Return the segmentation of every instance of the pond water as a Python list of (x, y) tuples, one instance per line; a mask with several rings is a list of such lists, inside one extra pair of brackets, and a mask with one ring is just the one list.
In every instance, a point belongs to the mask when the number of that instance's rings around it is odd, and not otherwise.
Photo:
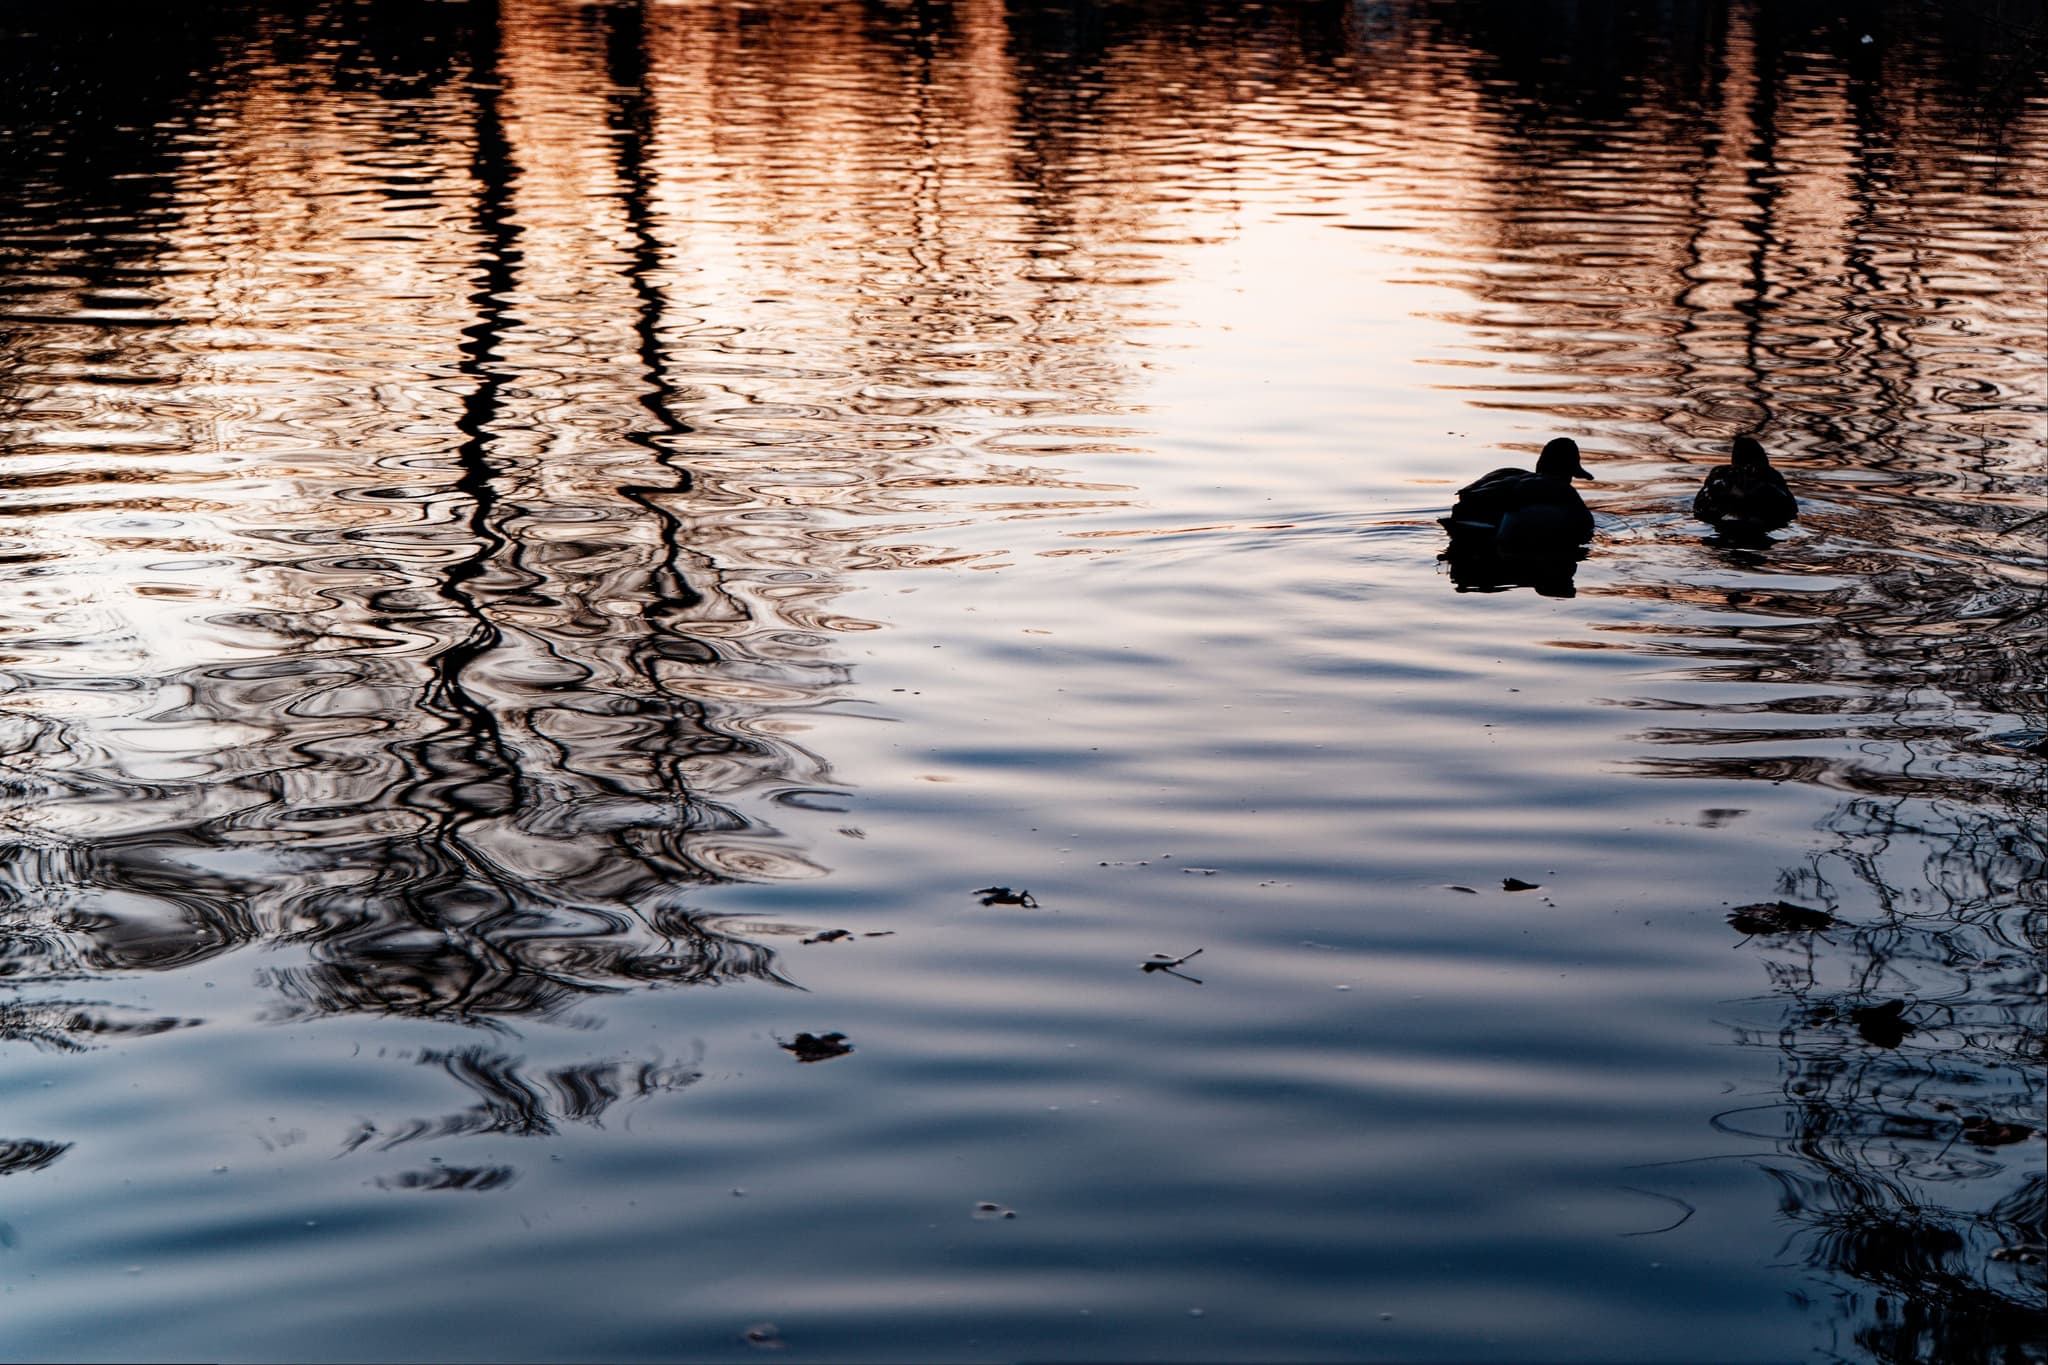
[[(2043, 1296), (2048, 506), (2048, 38), (2032, 5), (1602, 4), (410, 3), (0, 8), (0, 1290), (0, 1355), (33, 1359), (1688, 1361), (2040, 1361)], [(1452, 491), (1564, 434), (1584, 447), (1599, 532), (1587, 558), (1534, 589), (1440, 560)], [(1775, 539), (1725, 541), (1689, 516), (1692, 489), (1742, 432), (1759, 433), (1802, 501)]]

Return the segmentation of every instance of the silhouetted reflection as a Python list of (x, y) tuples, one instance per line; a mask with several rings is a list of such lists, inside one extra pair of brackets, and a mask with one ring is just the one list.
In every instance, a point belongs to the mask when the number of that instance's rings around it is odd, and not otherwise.
[(1781, 878), (1781, 888), (1810, 902), (1859, 901), (1862, 911), (1817, 925), (1809, 908), (1792, 928), (1824, 927), (1825, 934), (1756, 938), (1781, 1016), (1774, 1029), (1744, 1030), (1742, 1041), (1782, 1052), (1783, 1098), (1723, 1116), (1727, 1129), (1772, 1140), (1779, 1155), (1757, 1160), (1779, 1185), (1781, 1213), (1797, 1231), (1788, 1250), (1841, 1289), (1840, 1308), (1858, 1347), (1882, 1361), (2031, 1359), (2038, 1345), (2044, 1283), (2023, 1249), (2041, 1244), (2048, 1224), (2048, 1173), (2042, 1168), (2048, 1037), (2038, 992), (2038, 968), (2048, 944), (2048, 855), (2042, 802), (1990, 812), (1948, 802), (1859, 798), (1846, 804), (1832, 824), (1839, 844)]
[(472, 1167), (439, 1166), (421, 1170), (402, 1172), (394, 1176), (380, 1177), (374, 1182), (378, 1188), (393, 1190), (447, 1191), (486, 1191), (501, 1188), (512, 1183), (518, 1177), (515, 1169), (504, 1166)]
[(441, 1070), (474, 1096), (474, 1102), (460, 1111), (435, 1117), (361, 1124), (342, 1142), (344, 1152), (365, 1148), (382, 1152), (421, 1139), (491, 1133), (524, 1136), (547, 1136), (570, 1122), (600, 1127), (613, 1105), (682, 1090), (703, 1078), (697, 1062), (606, 1061), (555, 1069), (539, 1076), (528, 1074), (524, 1059), (474, 1046), (453, 1052), (426, 1051), (417, 1056), (418, 1065)]
[[(981, 250), (976, 219), (941, 211), (975, 190), (943, 151), (1017, 114), (984, 61), (1001, 13), (838, 11), (798, 16), (765, 67), (755, 28), (734, 15), (508, 2), (498, 7), (338, 6), (300, 17), (238, 8), (184, 36), (194, 70), (230, 64), (233, 80), (143, 83), (143, 127), (199, 109), (233, 127), (186, 199), (15, 143), (49, 185), (41, 211), (104, 224), (121, 212), (137, 231), (91, 244), (109, 279), (145, 281), (150, 295), (106, 319), (91, 307), (97, 282), (19, 280), (48, 324), (5, 339), (9, 372), (84, 378), (8, 390), (6, 420), (54, 452), (109, 444), (114, 453), (75, 478), (4, 477), (38, 518), (17, 572), (42, 564), (103, 599), (95, 569), (152, 582), (93, 621), (63, 622), (18, 604), (5, 781), (12, 825), (2, 968), (18, 980), (189, 967), (258, 943), (302, 945), (302, 961), (261, 969), (282, 1018), (361, 1012), (483, 1023), (560, 1014), (591, 993), (747, 979), (781, 983), (773, 949), (689, 907), (693, 888), (821, 871), (764, 819), (784, 792), (832, 795), (826, 762), (789, 737), (786, 718), (833, 701), (847, 674), (827, 649), (835, 633), (868, 628), (829, 610), (843, 569), (883, 561), (852, 538), (814, 534), (812, 506), (901, 512), (962, 481), (948, 415), (1011, 401), (926, 378), (993, 363), (992, 339), (1014, 347), (1021, 419), (1104, 401), (1090, 305), (1070, 280), (1023, 279)], [(894, 174), (848, 208), (829, 184), (808, 199), (707, 162), (704, 140), (739, 137), (776, 156), (792, 133), (778, 119), (748, 125), (753, 91), (781, 89), (783, 65), (817, 60), (908, 76), (928, 109), (908, 130), (849, 87), (824, 119), (859, 124)], [(708, 323), (674, 285), (702, 267), (705, 194), (770, 220), (806, 218), (862, 247), (738, 271), (741, 295), (851, 295), (850, 323), (810, 355)], [(275, 451), (294, 462), (285, 483), (222, 501), (209, 457)], [(42, 1044), (148, 1026), (36, 1008), (11, 1014), (15, 1035)], [(251, 404), (210, 402), (205, 359), (224, 346), (253, 355)], [(348, 267), (329, 279), (296, 270), (292, 253), (334, 248)], [(151, 271), (163, 253), (212, 261), (206, 270)], [(95, 693), (127, 704), (79, 717), (74, 698)], [(136, 655), (122, 642), (168, 636), (182, 647)], [(54, 501), (81, 479), (102, 501)], [(0, 228), (45, 231), (26, 214)]]
[(1566, 553), (1535, 555), (1504, 554), (1491, 541), (1454, 539), (1439, 555), (1457, 592), (1497, 592), (1525, 586), (1546, 597), (1569, 598), (1576, 596), (1575, 577), (1579, 563), (1585, 559), (1587, 553), (1582, 547)]
[(1723, 560), (1733, 566), (1746, 569), (1762, 568), (1769, 563), (1769, 552), (1778, 545), (1778, 539), (1767, 531), (1753, 528), (1724, 528), (1701, 538), (1701, 544), (1720, 553)]
[[(82, 1051), (104, 1040), (154, 1035), (197, 1024), (198, 1020), (146, 1015), (136, 1011), (117, 1010), (102, 1004), (62, 1000), (38, 1000), (30, 1002), (10, 1000), (0, 1004), (0, 1042), (25, 1042), (39, 1049), (62, 1052)], [(48, 978), (31, 976), (31, 980)]]
[(46, 1167), (68, 1151), (73, 1144), (51, 1142), (35, 1139), (0, 1139), (0, 1176), (38, 1170)]

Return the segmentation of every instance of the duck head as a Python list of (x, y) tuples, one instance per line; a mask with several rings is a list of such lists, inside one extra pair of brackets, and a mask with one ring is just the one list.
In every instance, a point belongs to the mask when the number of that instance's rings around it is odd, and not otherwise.
[(1759, 469), (1768, 467), (1769, 463), (1767, 453), (1759, 442), (1748, 436), (1735, 438), (1733, 445), (1732, 462), (1737, 469)]
[(1590, 480), (1594, 477), (1584, 469), (1577, 444), (1571, 438), (1559, 437), (1547, 443), (1536, 462), (1535, 471), (1540, 474), (1568, 480), (1575, 477)]

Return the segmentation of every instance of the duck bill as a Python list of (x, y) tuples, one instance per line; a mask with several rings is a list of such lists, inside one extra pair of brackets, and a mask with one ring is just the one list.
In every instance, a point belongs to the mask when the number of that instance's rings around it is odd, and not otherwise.
[(1597, 481), (1585, 468), (1581, 462), (1575, 468), (1573, 472), (1573, 477), (1589, 481)]

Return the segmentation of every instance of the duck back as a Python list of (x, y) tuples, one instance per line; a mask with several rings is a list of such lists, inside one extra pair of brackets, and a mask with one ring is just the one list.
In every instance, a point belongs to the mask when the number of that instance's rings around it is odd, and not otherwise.
[(1481, 537), (1493, 540), (1504, 554), (1547, 553), (1580, 545), (1592, 539), (1594, 519), (1575, 488), (1564, 479), (1517, 469), (1500, 469), (1462, 489), (1449, 517), (1442, 522), (1454, 537)]
[(1513, 504), (1514, 490), (1520, 481), (1537, 478), (1531, 472), (1520, 468), (1504, 467), (1490, 472), (1460, 489), (1450, 514), (1443, 522), (1448, 526), (1479, 526), (1497, 528), (1502, 518)]
[(1712, 469), (1693, 502), (1694, 517), (1717, 526), (1745, 526), (1767, 529), (1785, 526), (1797, 517), (1797, 504), (1780, 472), (1770, 467), (1740, 467), (1729, 465)]
[(1584, 544), (1593, 537), (1594, 519), (1574, 488), (1543, 478), (1548, 488), (1515, 504), (1501, 517), (1495, 543), (1502, 553), (1512, 555), (1544, 554)]

